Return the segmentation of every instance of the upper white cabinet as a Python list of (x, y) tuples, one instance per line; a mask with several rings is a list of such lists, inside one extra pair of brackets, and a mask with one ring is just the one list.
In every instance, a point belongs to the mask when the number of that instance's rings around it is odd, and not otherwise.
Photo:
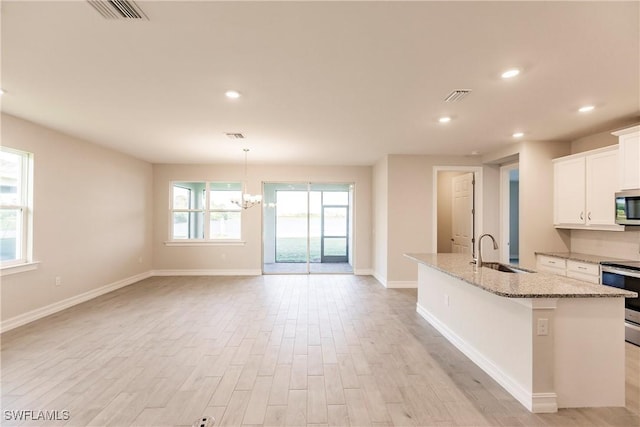
[(579, 228), (613, 230), (620, 230), (624, 228), (615, 224), (614, 194), (618, 189), (618, 146), (612, 146), (560, 158), (554, 160), (554, 223), (557, 228)]
[(554, 161), (554, 224), (585, 224), (585, 207), (586, 195), (585, 191), (586, 185), (585, 177), (586, 165), (585, 158), (581, 156), (576, 158)]
[(618, 185), (616, 177), (616, 172), (618, 165), (618, 153), (616, 149), (586, 156), (586, 224), (592, 225), (615, 225), (615, 192), (618, 191)]
[(619, 171), (620, 189), (624, 190), (631, 189), (636, 189), (640, 188), (640, 125), (611, 133), (619, 138)]

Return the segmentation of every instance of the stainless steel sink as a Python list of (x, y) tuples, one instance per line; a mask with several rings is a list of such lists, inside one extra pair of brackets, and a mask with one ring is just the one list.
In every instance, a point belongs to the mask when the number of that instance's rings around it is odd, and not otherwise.
[(496, 262), (484, 262), (482, 266), (485, 267), (502, 272), (511, 273), (530, 273), (531, 271), (513, 266)]

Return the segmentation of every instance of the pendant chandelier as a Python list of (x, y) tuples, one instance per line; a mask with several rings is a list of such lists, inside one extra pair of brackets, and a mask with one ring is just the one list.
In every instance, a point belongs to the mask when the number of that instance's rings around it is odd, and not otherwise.
[(247, 155), (249, 151), (248, 147), (243, 149), (245, 155), (244, 162), (244, 179), (242, 192), (241, 199), (234, 199), (230, 201), (243, 209), (247, 209), (261, 203), (262, 197), (261, 195), (252, 195), (248, 193), (247, 188)]

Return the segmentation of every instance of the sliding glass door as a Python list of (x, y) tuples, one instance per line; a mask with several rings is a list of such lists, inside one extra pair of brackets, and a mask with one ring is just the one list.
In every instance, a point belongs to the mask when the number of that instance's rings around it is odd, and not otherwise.
[(289, 183), (264, 183), (263, 191), (263, 273), (268, 274), (349, 273), (353, 272), (350, 252), (351, 242), (351, 206), (353, 184)]

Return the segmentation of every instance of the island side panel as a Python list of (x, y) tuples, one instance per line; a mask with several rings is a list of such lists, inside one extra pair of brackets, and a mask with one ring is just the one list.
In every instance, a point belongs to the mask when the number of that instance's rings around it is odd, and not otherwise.
[(625, 406), (625, 360), (624, 327), (624, 298), (564, 298), (558, 300), (555, 323), (555, 377), (558, 406), (563, 408), (578, 407), (592, 407)]
[[(532, 370), (533, 363), (532, 320), (531, 308), (519, 301), (490, 293), (423, 264), (419, 264), (418, 299), (417, 311), (459, 349), (493, 378), (526, 407), (531, 411), (536, 410), (534, 400)], [(555, 397), (552, 390), (545, 390), (546, 405), (551, 395), (553, 402), (549, 405), (550, 409), (539, 412), (553, 412), (555, 408)]]

